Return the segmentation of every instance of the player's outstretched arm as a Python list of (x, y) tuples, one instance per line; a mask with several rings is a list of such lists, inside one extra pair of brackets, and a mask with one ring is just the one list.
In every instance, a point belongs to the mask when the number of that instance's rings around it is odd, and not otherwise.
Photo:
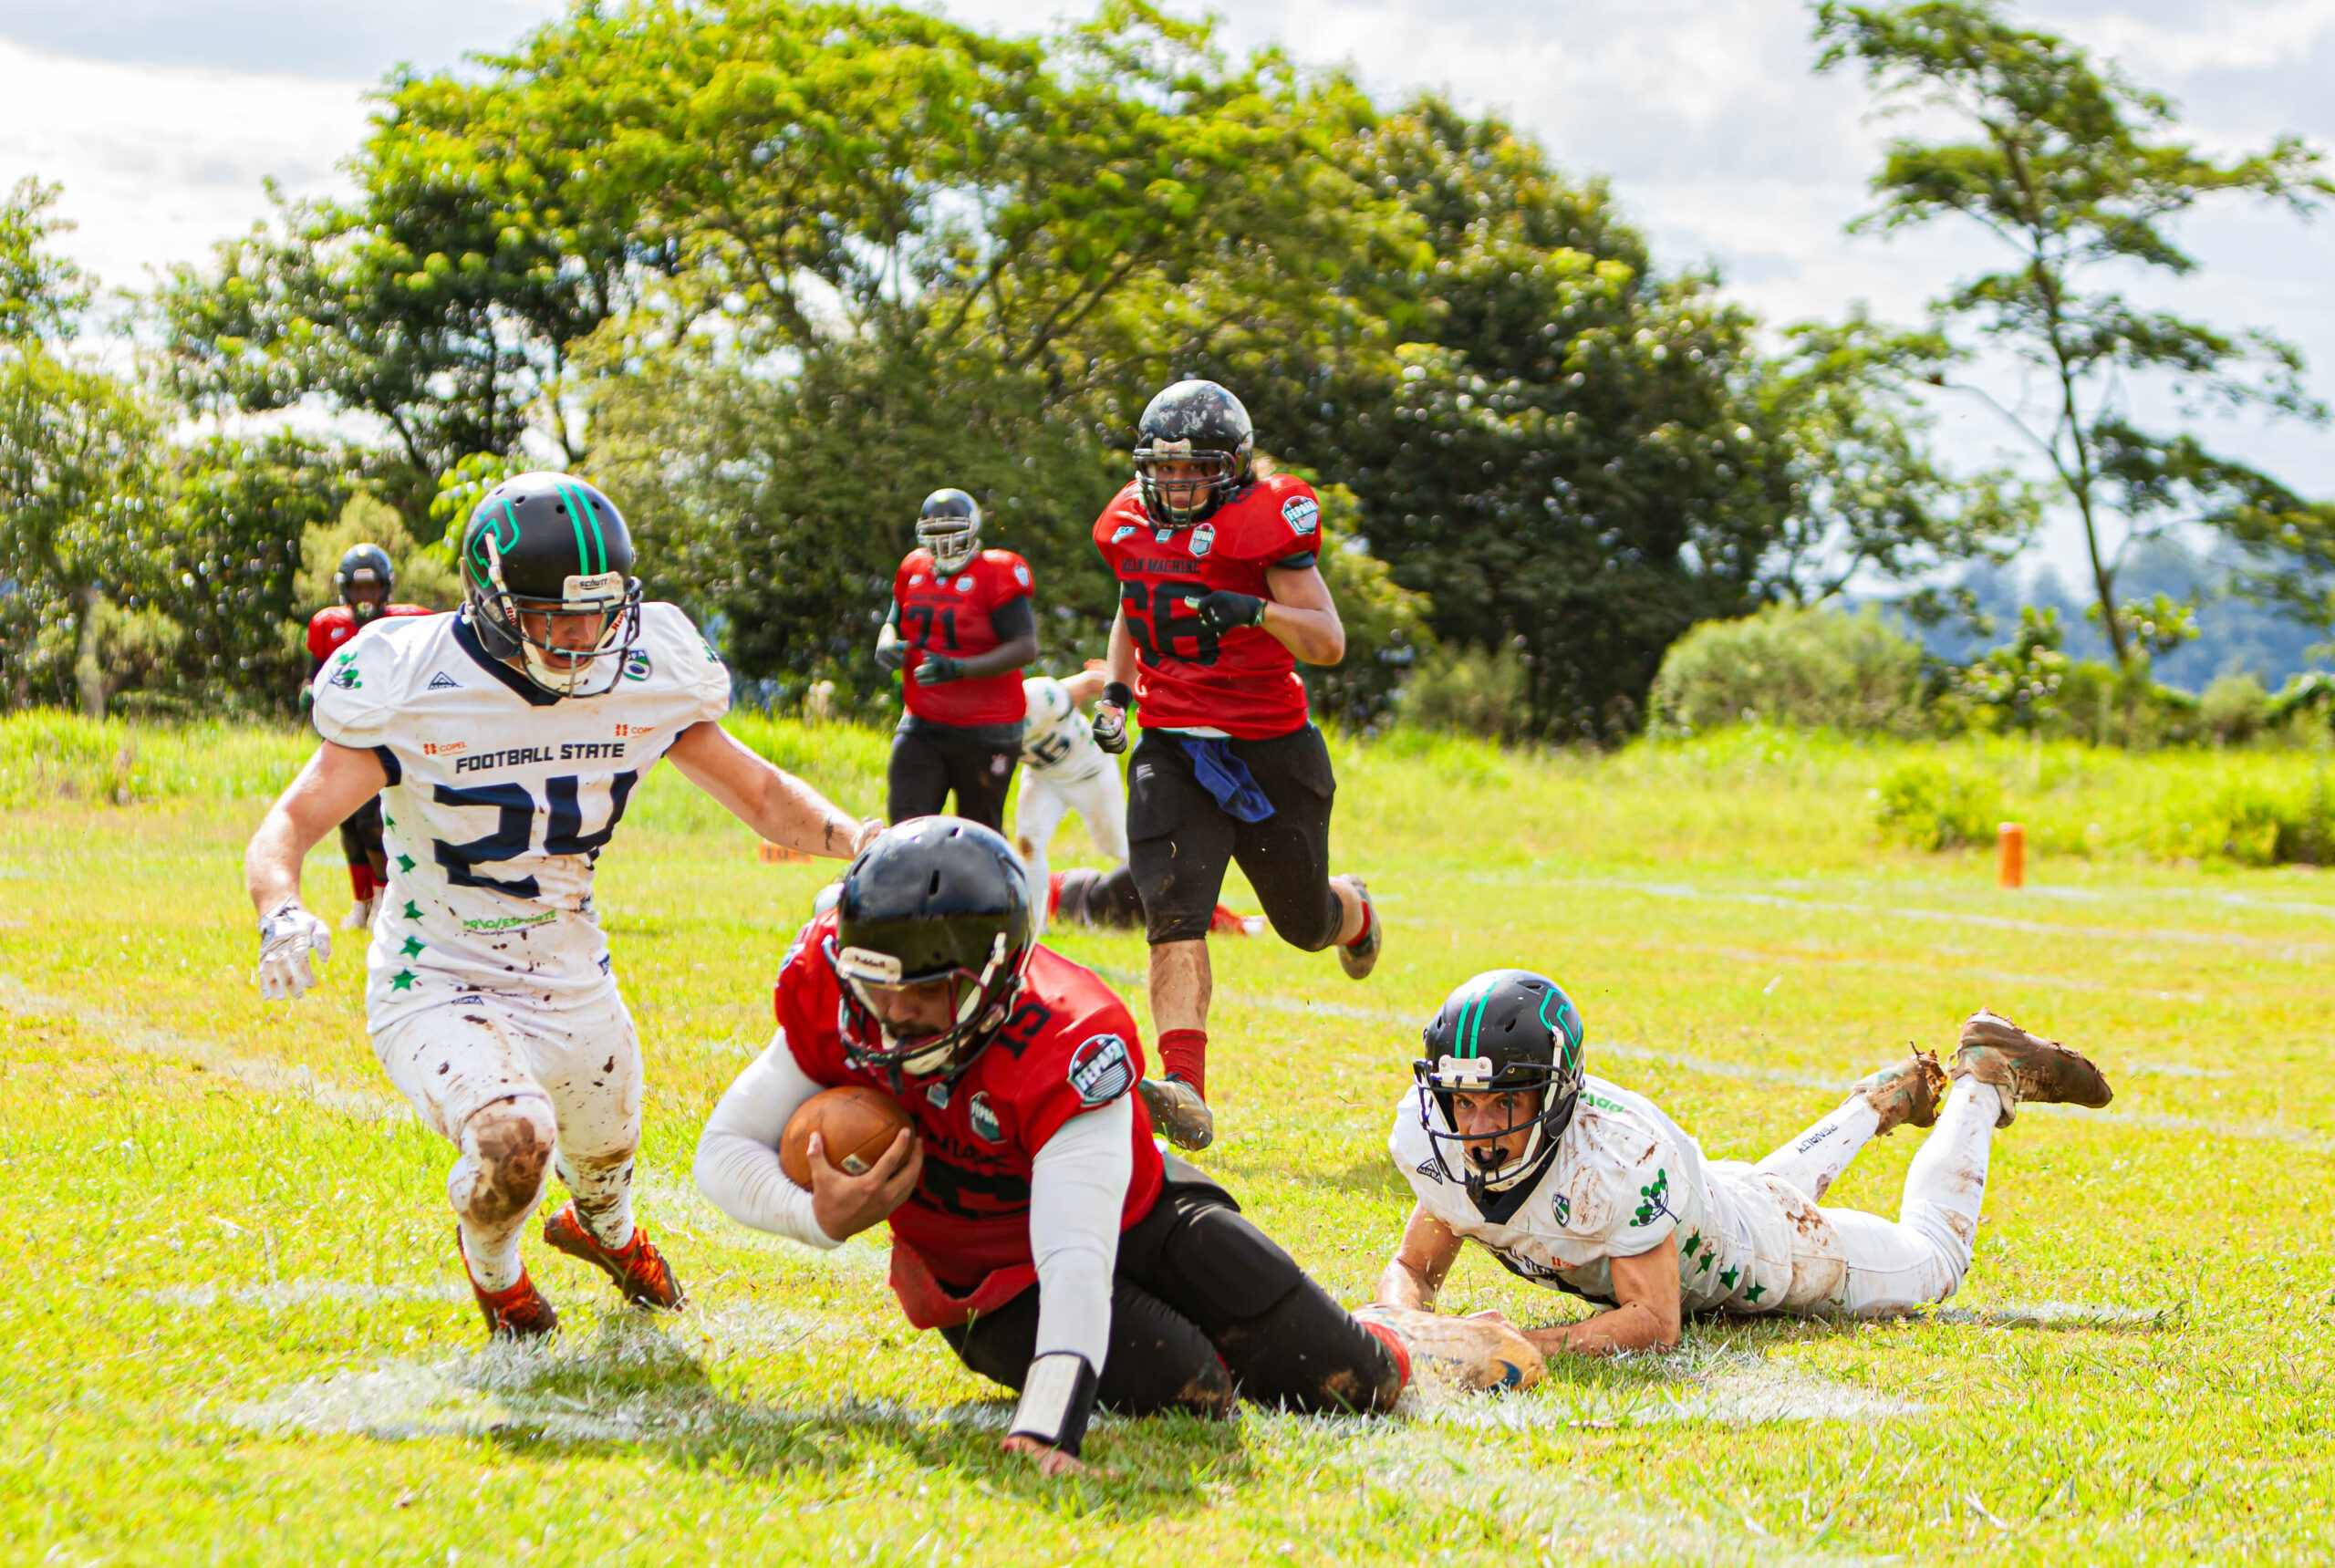
[(667, 755), (683, 774), (765, 840), (814, 856), (849, 859), (863, 843), (883, 829), (880, 820), (854, 821), (808, 784), (755, 754), (713, 721), (704, 721), (685, 730)]
[(1397, 1246), (1379, 1281), (1375, 1300), (1383, 1304), (1429, 1312), (1443, 1282), (1464, 1245), (1463, 1239), (1421, 1206), (1415, 1206)]
[(325, 742), (272, 806), (247, 846), (245, 863), (246, 889), (260, 918), (261, 952), (258, 979), (265, 999), (296, 1001), (316, 983), (311, 960), (330, 957), (328, 929), (301, 905), (300, 867), (306, 851), (389, 784), (387, 771), (374, 753)]
[(1566, 1353), (1592, 1355), (1610, 1355), (1647, 1349), (1668, 1350), (1676, 1345), (1683, 1327), (1676, 1238), (1673, 1234), (1644, 1254), (1609, 1260), (1616, 1307), (1577, 1323), (1528, 1333), (1525, 1337), (1546, 1355)]
[(1100, 695), (1108, 680), (1101, 661), (1095, 659), (1080, 674), (1065, 678), (1063, 684), (1074, 706), (1082, 706)]

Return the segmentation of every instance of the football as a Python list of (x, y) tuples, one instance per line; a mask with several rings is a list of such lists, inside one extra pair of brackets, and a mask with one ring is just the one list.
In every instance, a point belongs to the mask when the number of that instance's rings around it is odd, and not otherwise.
[(814, 1133), (823, 1136), (825, 1158), (832, 1167), (852, 1176), (864, 1174), (883, 1156), (900, 1129), (912, 1126), (908, 1115), (898, 1101), (877, 1089), (864, 1085), (846, 1085), (825, 1090), (803, 1104), (791, 1117), (783, 1134), (779, 1151), (783, 1173), (798, 1187), (812, 1187), (808, 1144)]

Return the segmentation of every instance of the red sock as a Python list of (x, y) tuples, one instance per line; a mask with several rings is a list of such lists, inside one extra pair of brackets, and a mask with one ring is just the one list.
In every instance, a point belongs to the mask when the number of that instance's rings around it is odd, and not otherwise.
[(1362, 902), (1363, 924), (1356, 936), (1344, 945), (1351, 948), (1358, 945), (1370, 935), (1374, 923), (1374, 916), (1371, 905), (1366, 899)]
[(369, 865), (352, 865), (348, 867), (354, 898), (360, 903), (372, 898), (374, 893), (374, 883)]
[(1158, 1054), (1164, 1075), (1182, 1080), (1205, 1100), (1205, 1063), (1208, 1037), (1204, 1029), (1184, 1029), (1163, 1032), (1157, 1038)]
[(1389, 1353), (1395, 1364), (1398, 1376), (1396, 1393), (1399, 1395), (1411, 1380), (1413, 1374), (1411, 1358), (1407, 1347), (1392, 1329), (1381, 1324), (1364, 1322), (1358, 1325), (1380, 1341)]
[(1050, 922), (1058, 915), (1062, 895), (1064, 873), (1052, 871), (1049, 875), (1049, 894), (1048, 919)]

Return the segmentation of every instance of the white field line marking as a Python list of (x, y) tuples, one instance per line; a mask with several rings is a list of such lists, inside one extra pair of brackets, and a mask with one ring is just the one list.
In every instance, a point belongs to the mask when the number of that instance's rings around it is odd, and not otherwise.
[(1722, 946), (1647, 940), (1624, 944), (1634, 950), (1714, 956), (1760, 967), (1778, 962), (1794, 966), (1815, 966), (1825, 970), (1855, 969), (1892, 972), (1913, 972), (1935, 977), (1960, 976), (2003, 984), (2029, 985), (2093, 993), (2202, 1002), (2212, 1000), (2206, 993), (2112, 985), (2063, 975), (2033, 974), (1986, 967), (1943, 968), (1934, 963), (1921, 963), (1819, 952), (1762, 951)]
[(420, 1284), (388, 1285), (319, 1279), (295, 1279), (261, 1285), (243, 1286), (200, 1285), (162, 1287), (137, 1293), (158, 1306), (206, 1310), (226, 1305), (255, 1307), (272, 1313), (320, 1303), (377, 1304), (396, 1302), (468, 1302), (470, 1292), (453, 1284), (423, 1285)]
[(0, 1009), (19, 1016), (61, 1016), (73, 1018), (113, 1046), (132, 1053), (188, 1062), (260, 1093), (305, 1098), (327, 1108), (365, 1121), (409, 1119), (413, 1114), (402, 1099), (352, 1089), (319, 1075), (306, 1066), (233, 1055), (212, 1044), (156, 1030), (88, 1004), (32, 992), (10, 977), (0, 976)]
[[(2335, 1152), (2335, 1137), (2307, 1127), (2261, 1121), (2233, 1121), (2153, 1113), (2097, 1110), (2065, 1105), (2035, 1104), (2021, 1106), (2022, 1113), (2072, 1116), (2084, 1124), (2168, 1132), (2195, 1133), (2237, 1141), (2272, 1142), (2320, 1152)], [(1654, 1050), (1610, 1040), (1594, 1040), (1591, 1046), (1592, 1056), (1605, 1055), (1669, 1066), (1705, 1075), (1845, 1095), (1855, 1079), (1728, 1062), (1687, 1054)], [(1311, 1013), (1409, 1026), (1410, 1019), (1390, 1011), (1279, 998), (1220, 993), (1219, 997), (1240, 1005), (1302, 1015)]]

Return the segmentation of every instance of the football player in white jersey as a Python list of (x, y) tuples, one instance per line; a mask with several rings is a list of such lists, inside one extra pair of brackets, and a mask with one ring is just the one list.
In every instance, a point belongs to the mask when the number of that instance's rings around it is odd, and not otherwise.
[(265, 997), (296, 1001), (315, 983), (313, 961), (329, 955), (329, 932), (300, 902), (300, 862), (308, 848), (366, 799), (380, 794), (390, 876), (368, 953), (368, 1029), (381, 1065), (429, 1127), (460, 1149), (448, 1184), (460, 1251), (491, 1334), (524, 1338), (554, 1331), (557, 1314), (529, 1280), (519, 1237), (553, 1170), (573, 1196), (544, 1228), (548, 1245), (603, 1270), (635, 1303), (675, 1310), (681, 1284), (632, 1218), (631, 1189), (641, 1116), (642, 1059), (592, 898), (593, 870), (645, 774), (664, 758), (765, 839), (819, 857), (847, 858), (881, 824), (856, 821), (726, 733), (730, 673), (685, 615), (670, 604), (642, 601), (628, 531), (615, 506), (592, 485), (564, 474), (538, 472), (511, 478), (487, 495), (466, 525), (460, 552), (466, 602), (457, 613), (373, 622), (331, 656), (314, 684), (314, 721), (325, 742), (269, 812), (246, 850), (246, 885), (261, 919), (260, 985)]
[[(1128, 857), (1124, 787), (1116, 763), (1096, 745), (1080, 707), (1101, 694), (1105, 679), (1098, 665), (1067, 680), (1041, 676), (1023, 680), (1026, 708), (1022, 751), (1022, 784), (1015, 809), (1015, 848), (1028, 867), (1042, 929), (1056, 898), (1067, 897), (1082, 910), (1091, 883), (1123, 871)], [(1114, 873), (1087, 873), (1074, 888), (1051, 889), (1048, 853), (1053, 836), (1066, 815), (1077, 811), (1095, 848), (1114, 861)], [(1132, 876), (1120, 875), (1132, 896)], [(1141, 919), (1139, 901), (1133, 919)]]
[[(1417, 1201), (1377, 1290), (1385, 1304), (1427, 1311), (1465, 1242), (1479, 1242), (1518, 1275), (1608, 1307), (1594, 1316), (1526, 1334), (1542, 1353), (1615, 1354), (1675, 1345), (1685, 1312), (1885, 1314), (1947, 1299), (1970, 1266), (1992, 1135), (2026, 1101), (2106, 1106), (2112, 1090), (2091, 1061), (1983, 1009), (1965, 1023), (1950, 1075), (1924, 1052), (1861, 1080), (1840, 1106), (1757, 1164), (1706, 1159), (1695, 1139), (1644, 1096), (1584, 1074), (1581, 1015), (1553, 981), (1508, 969), (1478, 975), (1451, 993), (1424, 1033), (1425, 1054), (1396, 1115), (1389, 1146)], [(1934, 1129), (1910, 1165), (1897, 1220), (1818, 1203), (1864, 1144), (1906, 1123)]]

